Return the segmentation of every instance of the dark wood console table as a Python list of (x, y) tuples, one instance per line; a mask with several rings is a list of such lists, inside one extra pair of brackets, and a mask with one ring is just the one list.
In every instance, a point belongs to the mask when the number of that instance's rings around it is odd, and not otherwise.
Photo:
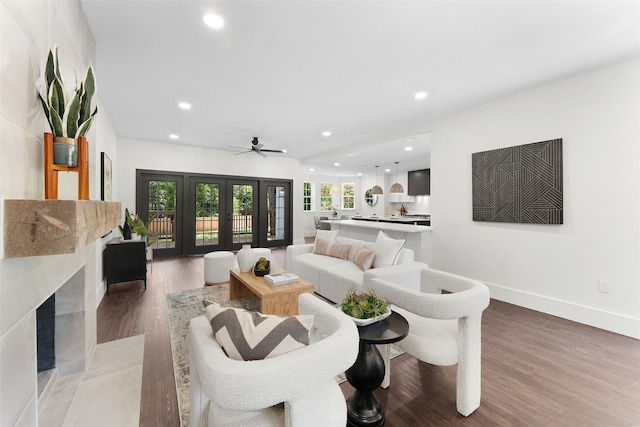
[(384, 425), (384, 407), (374, 398), (373, 391), (379, 387), (384, 379), (385, 371), (384, 361), (375, 344), (390, 344), (401, 340), (407, 336), (409, 329), (408, 321), (395, 311), (390, 316), (383, 320), (366, 326), (358, 327), (360, 340), (358, 356), (353, 366), (346, 371), (346, 377), (351, 385), (355, 388), (355, 392), (347, 402), (347, 427), (373, 426), (378, 427)]
[(104, 269), (107, 281), (107, 294), (111, 284), (131, 281), (142, 280), (146, 291), (146, 275), (147, 271), (146, 266), (146, 241), (124, 240), (121, 238), (114, 238), (107, 243), (104, 252)]

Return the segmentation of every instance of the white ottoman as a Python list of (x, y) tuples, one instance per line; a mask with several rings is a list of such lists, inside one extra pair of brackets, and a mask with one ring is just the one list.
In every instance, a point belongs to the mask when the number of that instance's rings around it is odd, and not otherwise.
[(269, 262), (271, 258), (271, 250), (268, 248), (252, 248), (253, 251), (255, 256), (254, 265), (260, 257), (265, 257)]
[(235, 260), (233, 252), (225, 251), (218, 251), (214, 252), (211, 252), (204, 255), (204, 277), (205, 285), (211, 285), (225, 283), (229, 281), (229, 270), (234, 268), (234, 262)]

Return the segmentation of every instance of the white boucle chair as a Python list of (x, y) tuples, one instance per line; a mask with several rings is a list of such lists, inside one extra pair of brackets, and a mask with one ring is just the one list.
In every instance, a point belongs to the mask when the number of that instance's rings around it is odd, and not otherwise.
[(190, 426), (289, 426), (293, 427), (322, 426), (346, 426), (346, 404), (344, 396), (334, 377), (351, 367), (358, 354), (359, 336), (354, 322), (339, 310), (310, 294), (300, 294), (299, 299), (299, 314), (314, 314), (314, 326), (311, 345), (276, 357), (255, 361), (239, 361), (228, 358), (213, 336), (211, 327), (205, 317), (198, 317), (190, 320), (189, 350), (190, 354)]
[(401, 275), (394, 277), (365, 278), (365, 284), (390, 303), (393, 310), (405, 316), (409, 324), (409, 335), (396, 345), (415, 357), (427, 363), (442, 366), (457, 365), (456, 392), (456, 405), (459, 413), (467, 417), (479, 407), (481, 394), (481, 317), (490, 300), (489, 290), (484, 284), (464, 277), (428, 268), (426, 264), (415, 262), (407, 266)]

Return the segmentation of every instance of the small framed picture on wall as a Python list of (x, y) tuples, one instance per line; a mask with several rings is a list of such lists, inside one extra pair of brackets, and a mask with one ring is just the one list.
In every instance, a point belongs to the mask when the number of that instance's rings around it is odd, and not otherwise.
[(101, 154), (101, 201), (112, 201), (112, 163), (109, 157), (103, 152)]

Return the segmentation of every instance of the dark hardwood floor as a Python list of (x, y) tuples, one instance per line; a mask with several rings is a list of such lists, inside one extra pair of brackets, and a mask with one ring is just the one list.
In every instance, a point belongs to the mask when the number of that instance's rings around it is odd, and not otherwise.
[[(498, 301), (492, 300), (483, 317), (482, 355), (482, 401), (479, 409), (466, 419), (455, 410), (455, 367), (437, 367), (422, 363), (407, 354), (393, 359), (391, 385), (387, 390), (379, 389), (375, 393), (386, 409), (386, 426), (640, 426), (640, 341)], [(112, 285), (98, 308), (98, 344), (139, 334), (145, 334), (145, 347), (140, 422), (143, 427), (178, 426), (179, 422), (169, 337), (165, 294), (203, 286), (203, 258), (199, 256), (156, 260), (148, 277), (147, 291), (140, 282)], [(272, 260), (277, 264), (284, 265), (284, 249), (273, 250)], [(347, 382), (340, 386), (347, 397), (354, 391)]]

